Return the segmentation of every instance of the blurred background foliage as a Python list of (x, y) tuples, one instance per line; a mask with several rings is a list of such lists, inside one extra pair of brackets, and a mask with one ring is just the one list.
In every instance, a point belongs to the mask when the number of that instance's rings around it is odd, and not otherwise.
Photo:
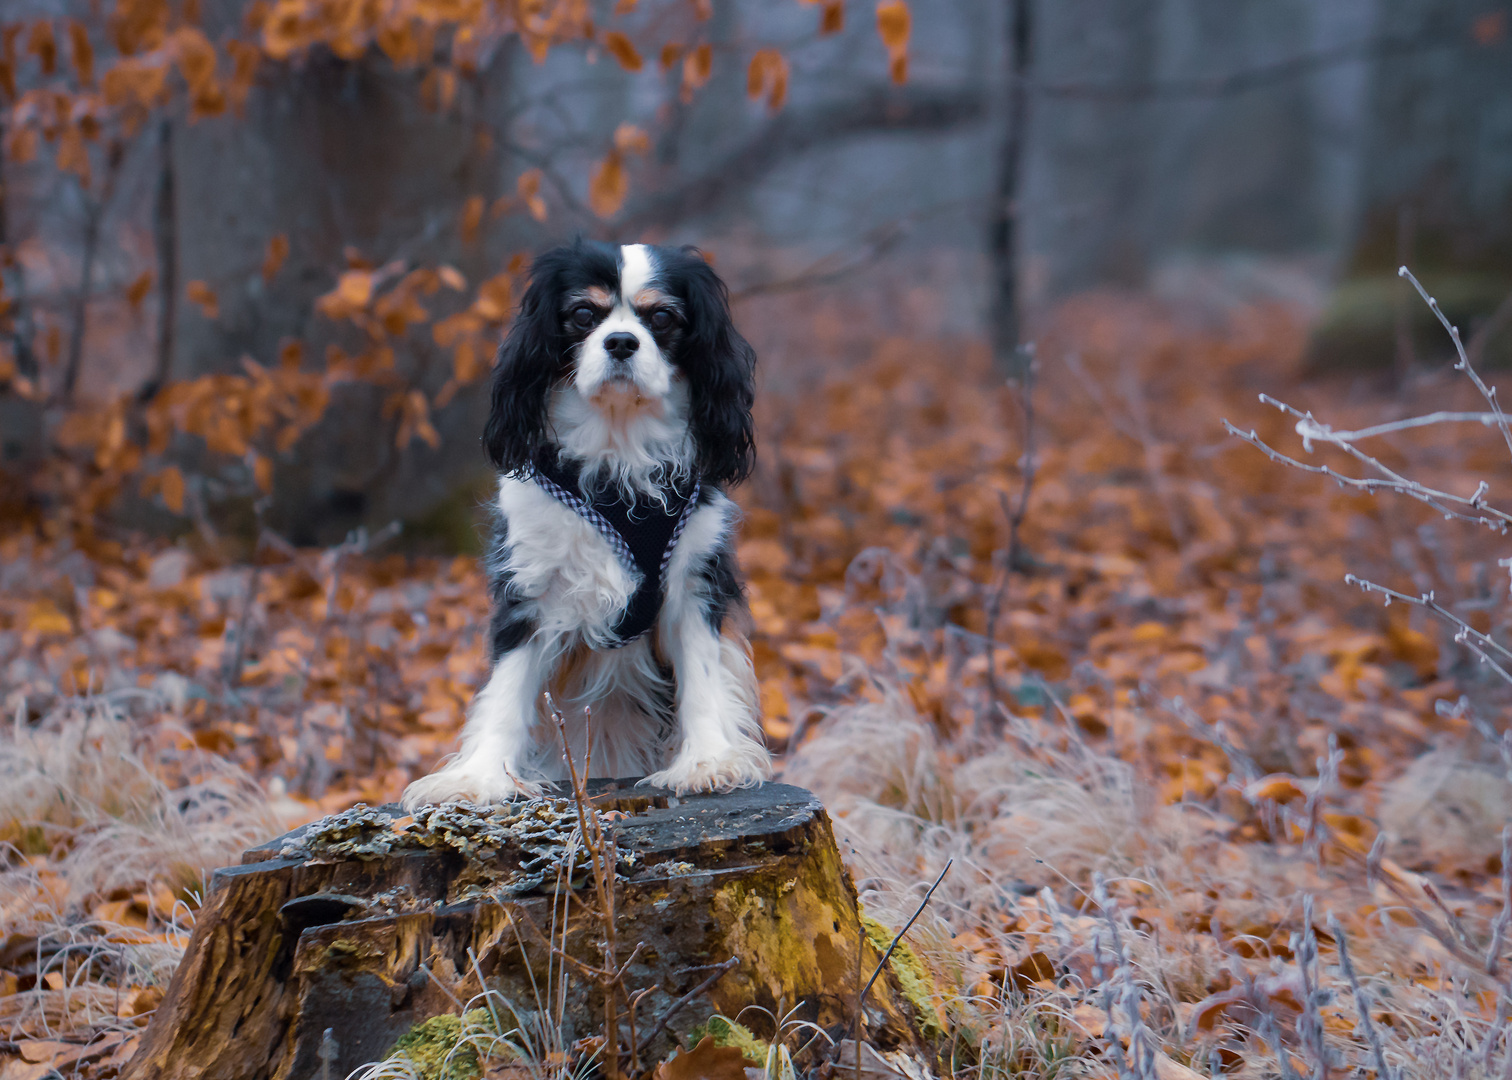
[[(788, 312), (843, 297), (846, 321), (872, 335), (991, 337), (1003, 365), (1067, 297), (1108, 286), (1229, 303), (1281, 298), (1310, 312), (1312, 367), (1396, 373), (1448, 348), (1393, 270), (1410, 261), (1469, 332), (1495, 318), (1512, 283), (1512, 7), (1496, 0), (1058, 0), (715, 3), (705, 0), (290, 0), (12, 0), (0, 18), (1, 244), (0, 417), (10, 510), (69, 513), (167, 533), (197, 528), (253, 541), (260, 522), (295, 544), (336, 542), (354, 527), (404, 522), (408, 544), (466, 551), (486, 473), (477, 447), (483, 380), (532, 253), (573, 235), (699, 245), (728, 280), (771, 389), (799, 389), (816, 364)], [(1488, 334), (1486, 360), (1500, 359), (1512, 335)]]

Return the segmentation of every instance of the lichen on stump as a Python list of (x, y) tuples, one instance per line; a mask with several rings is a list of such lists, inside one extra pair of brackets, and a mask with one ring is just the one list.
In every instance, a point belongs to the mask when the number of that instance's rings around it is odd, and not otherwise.
[[(585, 857), (577, 856), (569, 882), (561, 879), (577, 816), (569, 800), (544, 798), (487, 809), (449, 805), (406, 819), (398, 807), (358, 808), (315, 823), (246, 853), (242, 865), (218, 871), (184, 957), (125, 1079), (298, 1080), (321, 1073), (323, 1039), (331, 1076), (386, 1057), (407, 1033), (488, 989), (522, 1009), (535, 1010), (541, 972), (558, 969), (542, 929), (556, 925), (556, 942), (583, 963), (600, 963)], [(678, 1011), (646, 1050), (654, 1061), (714, 1013), (735, 1017), (751, 1005), (775, 1014), (799, 1006), (798, 1016), (828, 1028), (854, 1023), (858, 968), (867, 976), (879, 960), (878, 931), (861, 924), (853, 882), (841, 863), (827, 814), (811, 792), (777, 783), (724, 795), (676, 796), (623, 781), (592, 781), (594, 807), (608, 816), (619, 856), (616, 909), (621, 959), (643, 946), (625, 981), (629, 991), (653, 988), (637, 1006), (641, 1036), (676, 1002), (704, 981), (712, 967), (734, 958), (734, 968)], [(877, 1046), (926, 1048), (936, 1020), (895, 964), (875, 984), (866, 1002), (866, 1032)], [(596, 1034), (603, 1011), (600, 989), (569, 969), (562, 1045)], [(763, 1037), (761, 1014), (746, 1012), (742, 1018)]]

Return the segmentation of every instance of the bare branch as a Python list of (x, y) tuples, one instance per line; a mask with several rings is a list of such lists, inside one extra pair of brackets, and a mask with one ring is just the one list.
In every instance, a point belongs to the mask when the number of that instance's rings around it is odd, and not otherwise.
[(832, 145), (843, 138), (886, 132), (947, 131), (986, 117), (986, 96), (972, 89), (880, 86), (852, 99), (803, 111), (785, 110), (705, 173), (649, 195), (616, 223), (618, 230), (628, 234), (655, 226), (678, 222), (713, 211), (728, 198), (747, 189), (794, 156), (813, 148)]
[[(1223, 423), (1228, 432), (1262, 451), (1273, 461), (1332, 479), (1342, 486), (1372, 494), (1386, 490), (1405, 495), (1428, 504), (1449, 518), (1482, 525), (1503, 534), (1512, 523), (1512, 515), (1484, 504), (1484, 485), (1479, 486), (1471, 496), (1461, 496), (1431, 488), (1396, 474), (1374, 459), (1350, 447), (1344, 447), (1359, 459), (1373, 465), (1389, 475), (1384, 478), (1354, 477), (1341, 473), (1326, 465), (1312, 465), (1288, 456), (1267, 445), (1252, 428), (1246, 433), (1225, 419)], [(1478, 515), (1467, 514), (1453, 509), (1456, 504), (1480, 511)]]
[[(1512, 674), (1502, 664), (1512, 663), (1512, 652), (1487, 635), (1476, 630), (1457, 615), (1437, 602), (1432, 591), (1415, 597), (1358, 577), (1352, 573), (1345, 576), (1346, 583), (1356, 585), (1366, 592), (1382, 594), (1388, 605), (1395, 600), (1424, 607), (1456, 627), (1455, 642), (1464, 646), (1493, 668), (1503, 680), (1512, 683)], [(1493, 659), (1493, 654), (1502, 661)]]
[(1399, 276), (1406, 278), (1418, 292), (1450, 335), (1459, 359), (1455, 369), (1464, 371), (1489, 405), (1496, 417), (1496, 423), (1502, 433), (1510, 454), (1512, 454), (1512, 427), (1503, 413), (1496, 398), (1496, 390), (1486, 384), (1472, 366), (1461, 339), (1458, 328), (1451, 324), (1440, 308), (1435, 298), (1430, 295), (1406, 266), (1401, 266), (1398, 271)]
[[(1420, 427), (1432, 426), (1446, 423), (1475, 422), (1488, 426), (1497, 422), (1498, 413), (1482, 412), (1456, 412), (1440, 411), (1431, 414), (1385, 423), (1353, 431), (1336, 431), (1328, 425), (1319, 423), (1310, 416), (1297, 424), (1296, 431), (1307, 442), (1320, 441), (1343, 445), (1348, 442)], [(1280, 404), (1266, 395), (1261, 395), (1262, 400), (1272, 404)]]

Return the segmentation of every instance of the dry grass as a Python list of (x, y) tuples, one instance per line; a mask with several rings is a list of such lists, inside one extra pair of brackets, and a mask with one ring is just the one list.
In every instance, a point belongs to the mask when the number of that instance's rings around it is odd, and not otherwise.
[[(1117, 1048), (1140, 1028), (1165, 1057), (1154, 1075), (1185, 1076), (1171, 1067), (1181, 1061), (1205, 1075), (1220, 1062), (1240, 1076), (1315, 1075), (1321, 1055), (1307, 1045), (1307, 1024), (1315, 1024), (1332, 1065), (1372, 1075), (1375, 1061), (1326, 921), (1331, 912), (1344, 921), (1389, 1063), (1400, 1077), (1504, 1076), (1509, 1065), (1500, 981), (1457, 961), (1419, 930), (1398, 923), (1408, 904), (1399, 899), (1376, 910), (1362, 865), (1335, 855), (1318, 864), (1301, 847), (1234, 844), (1200, 807), (1155, 806), (1135, 793), (1146, 786), (1130, 764), (1089, 750), (1081, 740), (1021, 718), (1005, 746), (940, 741), (897, 689), (878, 685), (876, 700), (837, 709), (789, 761), (783, 779), (811, 787), (825, 798), (869, 909), (899, 925), (915, 907), (923, 887), (951, 857), (957, 866), (937, 893), (916, 948), (939, 973), (965, 1073), (1047, 1076), (1119, 1073)], [(1451, 817), (1467, 792), (1443, 785), (1416, 790), (1421, 814)], [(1324, 940), (1307, 976), (1321, 988), (1310, 999), (1304, 989), (1303, 936)], [(1488, 926), (1460, 915), (1459, 926), (1484, 949)], [(1132, 1026), (1121, 1004), (1132, 992), (1139, 1002)], [(1423, 917), (1439, 916), (1418, 892)], [(1131, 1056), (1124, 1068), (1144, 1076)], [(1280, 1063), (1277, 1042), (1291, 1058)]]
[(13, 981), (0, 1001), (0, 1021), (9, 1038), (76, 1038), (135, 1031), (155, 1006), (180, 957), (211, 868), (236, 862), (244, 849), (282, 830), (256, 782), (217, 756), (196, 748), (164, 705), (146, 695), (119, 695), (64, 700), (37, 725), (17, 721), (0, 735), (0, 838), (7, 854), (0, 875), (0, 925), (4, 930), (4, 965)]

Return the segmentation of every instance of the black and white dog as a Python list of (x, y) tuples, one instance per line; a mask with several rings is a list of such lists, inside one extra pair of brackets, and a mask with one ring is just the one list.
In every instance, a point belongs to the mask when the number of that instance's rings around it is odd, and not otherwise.
[(754, 785), (770, 775), (770, 758), (761, 740), (754, 672), (741, 627), (746, 610), (733, 548), (737, 511), (722, 489), (745, 478), (753, 465), (754, 352), (732, 325), (726, 287), (696, 250), (639, 245), (611, 246), (581, 241), (541, 255), (497, 362), (484, 444), (499, 473), (497, 531), (491, 557), (491, 675), (471, 705), (458, 752), (435, 772), (409, 785), (402, 798), (406, 807), (465, 800), (486, 804), (540, 792), (542, 782), (565, 776), (559, 737), (544, 712), (543, 691), (550, 690), (569, 723), (569, 740), (580, 769), (590, 749), (594, 776), (636, 776), (679, 793)]

